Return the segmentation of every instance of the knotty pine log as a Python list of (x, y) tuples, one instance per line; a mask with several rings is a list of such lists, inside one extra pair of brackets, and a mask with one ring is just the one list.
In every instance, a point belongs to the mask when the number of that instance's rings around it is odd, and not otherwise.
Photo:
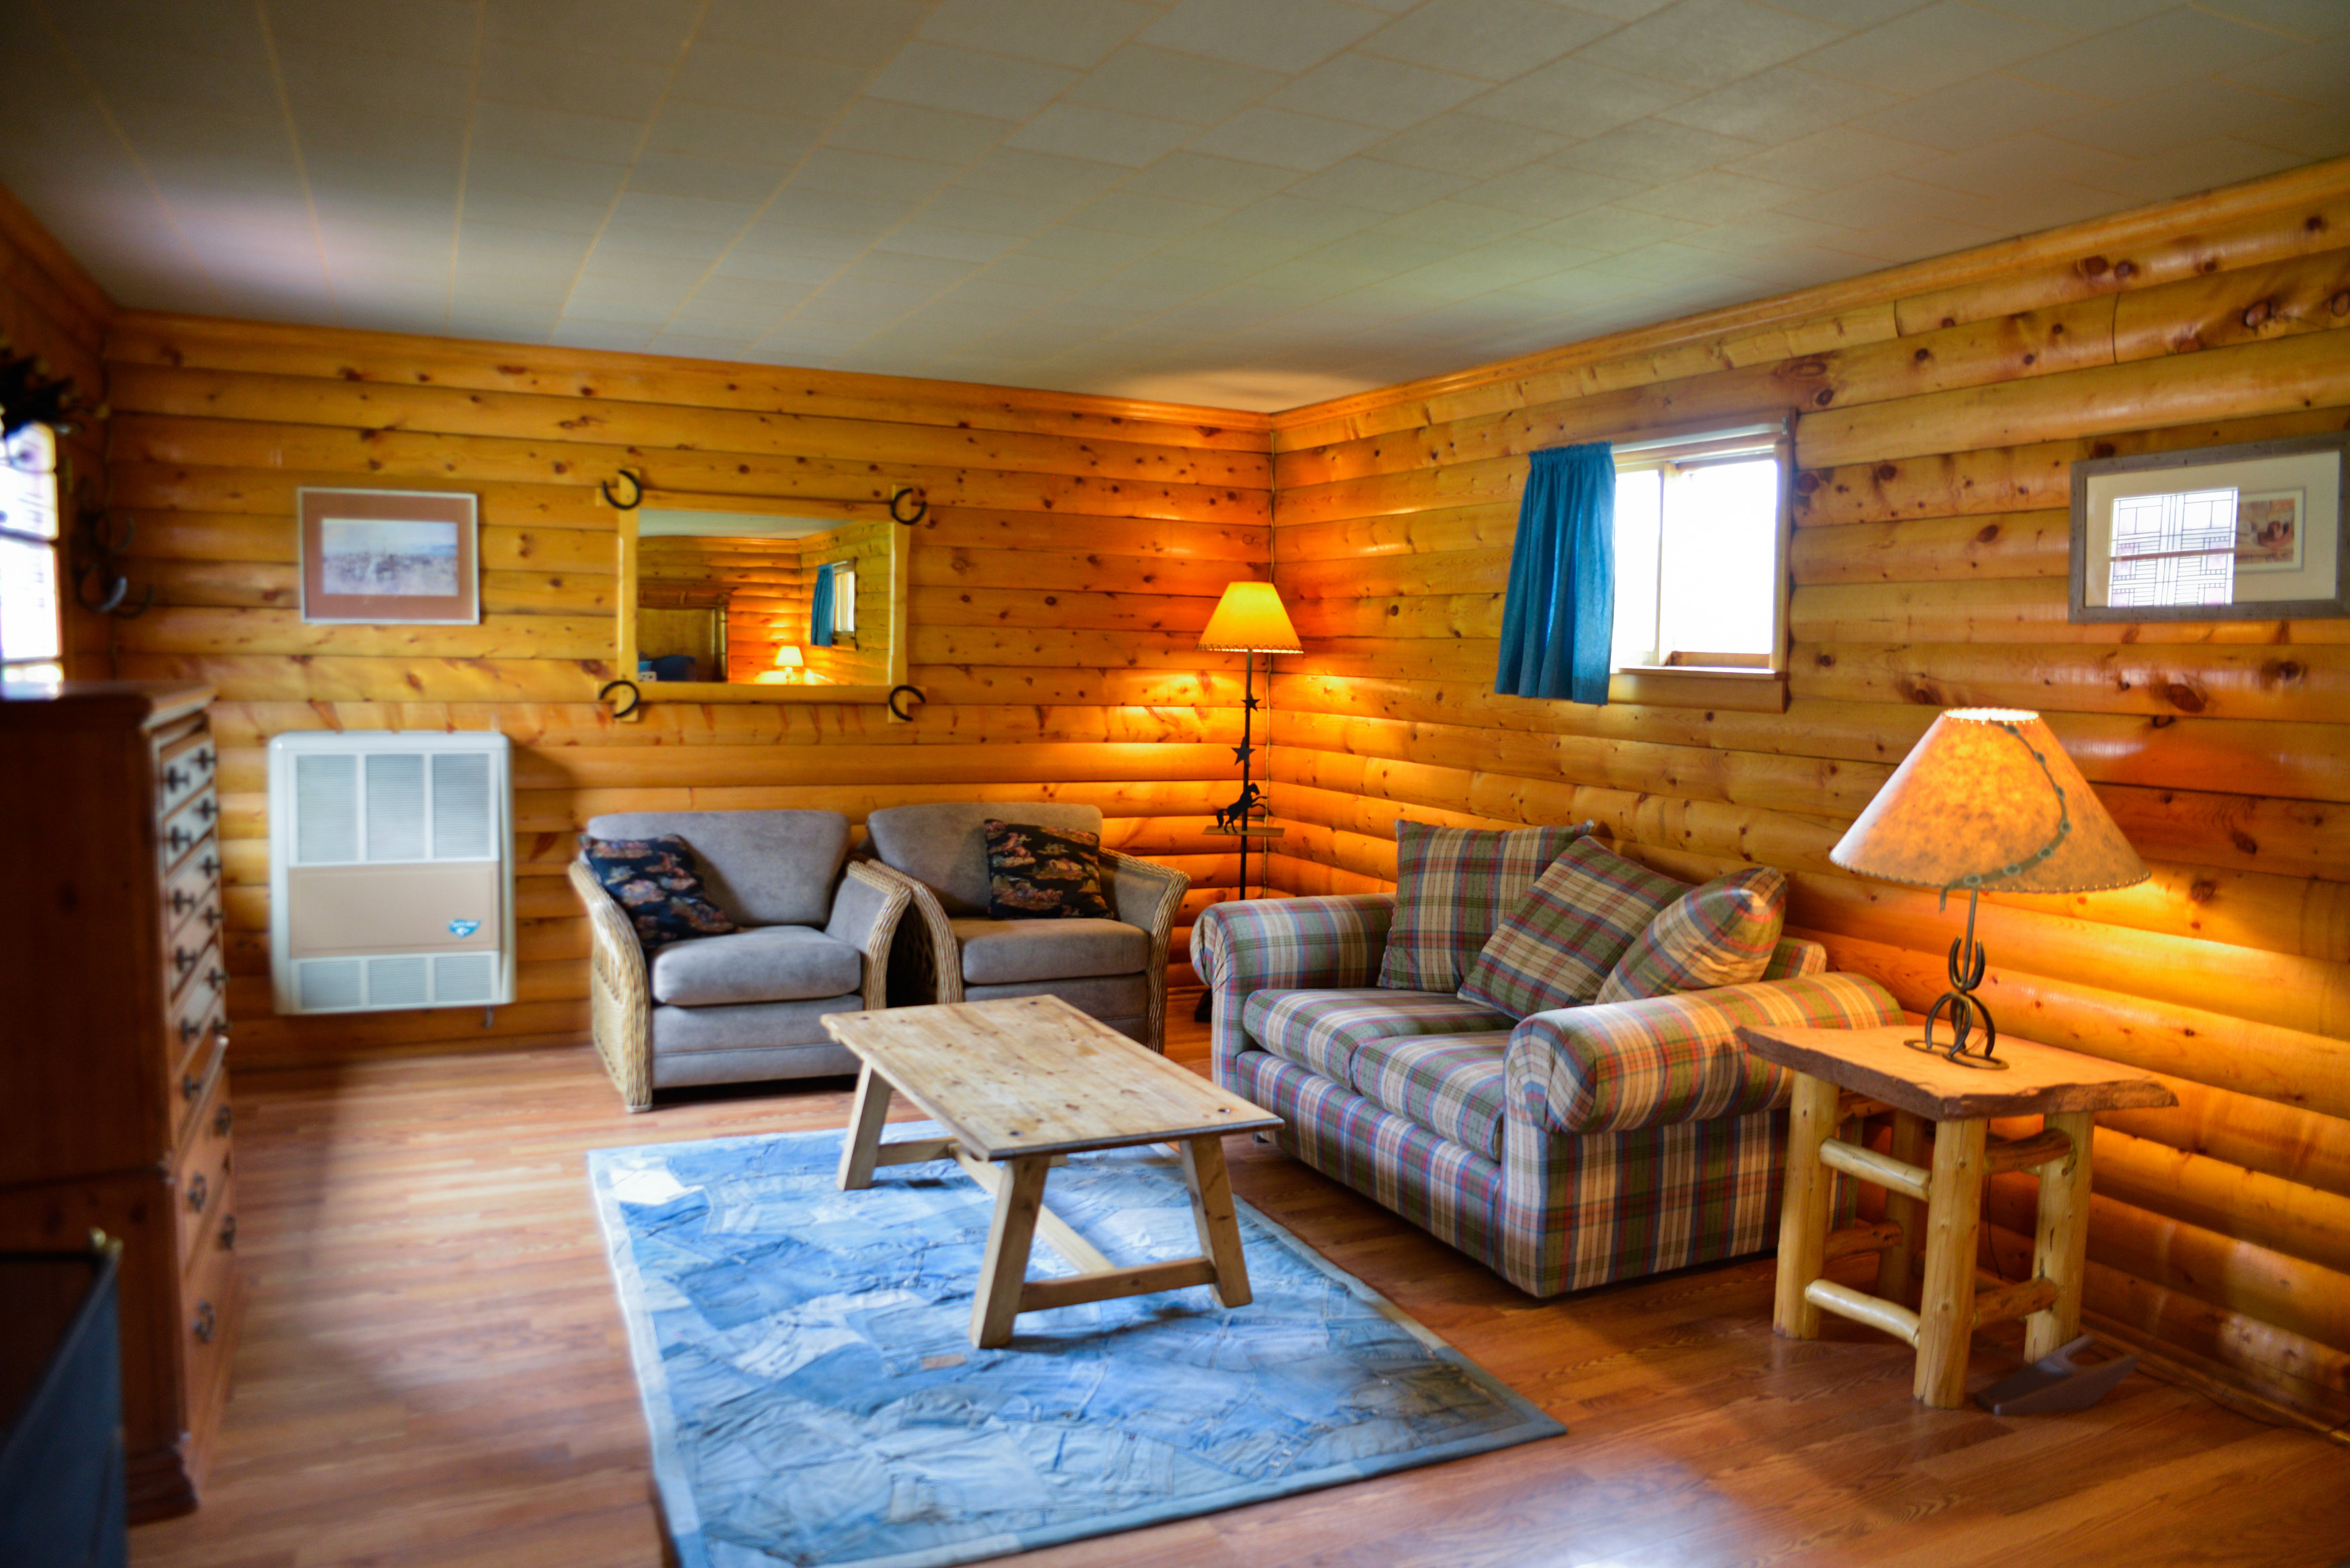
[[(130, 569), (140, 585), (154, 585), (158, 607), (195, 607), (216, 608), (296, 608), (300, 598), (298, 570), (293, 564), (144, 557)], [(616, 605), (615, 577), (586, 574), (484, 570), (480, 576), (481, 608), (485, 616), (525, 614), (577, 615), (598, 612), (608, 618)]]
[[(2095, 1185), (2100, 1193), (2153, 1213), (2223, 1233), (2337, 1273), (2350, 1270), (2350, 1198), (2101, 1127), (2095, 1140)], [(2339, 1306), (2350, 1314), (2350, 1290), (2345, 1290)], [(2347, 1350), (2350, 1342), (2320, 1335)]]
[[(935, 504), (905, 535), (924, 545), (953, 550), (1006, 550), (1023, 553), (1016, 558), (1024, 562), (1028, 553), (1060, 554), (1078, 543), (1088, 552), (1137, 556), (1222, 562), (1235, 565), (1234, 576), (1249, 576), (1269, 557), (1271, 532), (1269, 519), (1252, 524), (1231, 521), (1189, 522), (1092, 514), (1082, 519), (1076, 541), (1070, 540), (1071, 520), (1064, 514)], [(915, 552), (917, 563), (930, 554), (927, 549)]]
[(1508, 550), (1515, 537), (1517, 509), (1504, 504), (1484, 504), (1310, 524), (1276, 514), (1273, 534), (1278, 541), (1276, 569), (1282, 574), (1310, 564), (1347, 561), (1367, 564), (1388, 556), (1489, 549)]
[(478, 625), (377, 624), (357, 625), (305, 622), (292, 607), (158, 607), (117, 626), (115, 645), (122, 654), (224, 656), (331, 654), (348, 658), (490, 660), (604, 660), (611, 656), (614, 629), (609, 615), (520, 614), (485, 615)]
[(2102, 1127), (2345, 1198), (2350, 1198), (2350, 1139), (2340, 1119), (2158, 1073), (2179, 1102), (2160, 1111), (2119, 1111), (2100, 1114)]
[(2338, 645), (2281, 648), (2241, 645), (1894, 644), (1831, 642), (1797, 644), (1791, 654), (1789, 681), (1793, 697), (1873, 702), (1906, 701), (1936, 707), (1975, 706), (2343, 723), (2350, 722), (2350, 649)]
[[(2230, 271), (2201, 275), (2165, 286), (2132, 291), (2115, 298), (2114, 348), (2117, 360), (2193, 351), (2350, 326), (2350, 249), (2336, 249)], [(2350, 224), (2336, 237), (2350, 238)]]
[(1265, 449), (1266, 416), (1244, 411), (1017, 389), (571, 348), (422, 337), (408, 334), (280, 325), (149, 312), (125, 312), (116, 317), (107, 342), (109, 358), (120, 364), (305, 377), (337, 382), (540, 394), (588, 401), (766, 410), (847, 421), (941, 425), (1258, 452)]
[[(108, 462), (109, 508), (140, 518), (153, 511), (261, 516), (289, 531), (297, 514), (297, 490), (304, 487), (383, 487), (383, 476), (351, 453), (348, 462), (312, 471), (139, 462), (117, 452)], [(422, 475), (406, 488), (461, 489), (478, 497), (483, 522), (543, 530), (583, 529), (610, 537), (614, 514), (596, 492), (597, 474), (569, 483), (513, 483), (486, 480), (469, 474), (425, 484)]]
[[(124, 556), (140, 561), (197, 561), (293, 564), (298, 560), (298, 538), (289, 488), (286, 511), (265, 517), (163, 508), (114, 511), (112, 526), (131, 525), (131, 538)], [(507, 525), (486, 502), (476, 544), (484, 570), (541, 570), (575, 577), (611, 577), (618, 569), (616, 540), (608, 517), (602, 529)]]
[(1162, 592), (1089, 592), (1067, 589), (915, 587), (909, 595), (910, 619), (916, 626), (1052, 627), (1070, 630), (1171, 633), (1190, 637), (1195, 643), (1217, 603), (1212, 597), (1175, 597)]
[(918, 589), (1014, 587), (1066, 592), (1110, 592), (1200, 597), (1213, 603), (1230, 581), (1261, 576), (1246, 566), (1216, 556), (1195, 559), (1111, 551), (1107, 544), (1083, 537), (1090, 529), (1079, 529), (1055, 547), (916, 549), (910, 564), (910, 583)]
[[(1789, 600), (1790, 636), (1802, 643), (1890, 643), (1960, 644), (1994, 642), (2110, 644), (2261, 644), (2280, 647), (2350, 643), (2350, 618), (2299, 620), (2251, 619), (2070, 623), (2070, 586), (2064, 577), (2009, 580), (1911, 581), (1796, 587)], [(1498, 610), (1489, 622), (1499, 636)]]

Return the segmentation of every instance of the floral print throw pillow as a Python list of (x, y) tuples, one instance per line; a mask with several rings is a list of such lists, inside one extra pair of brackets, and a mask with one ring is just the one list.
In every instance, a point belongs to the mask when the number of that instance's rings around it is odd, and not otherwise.
[(695, 857), (681, 836), (666, 836), (644, 840), (602, 841), (582, 834), (578, 843), (592, 871), (629, 919), (642, 946), (649, 951), (678, 940), (733, 932), (738, 929), (734, 921), (707, 897)]
[(1115, 918), (1100, 885), (1099, 835), (1075, 829), (1063, 830), (989, 819), (982, 824), (986, 838), (991, 886), (989, 917), (995, 919), (1076, 918)]

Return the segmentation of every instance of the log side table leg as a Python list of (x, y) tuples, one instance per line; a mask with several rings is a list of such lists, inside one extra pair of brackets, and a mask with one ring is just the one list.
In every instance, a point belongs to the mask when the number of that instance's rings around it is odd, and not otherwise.
[(1217, 1274), (1211, 1286), (1220, 1303), (1229, 1309), (1250, 1304), (1253, 1295), (1219, 1134), (1188, 1139), (1180, 1146), (1182, 1168), (1190, 1196), (1201, 1254), (1213, 1263)]
[(1781, 1336), (1801, 1339), (1818, 1337), (1821, 1310), (1804, 1297), (1805, 1287), (1822, 1276), (1831, 1211), (1834, 1173), (1818, 1159), (1820, 1147), (1835, 1130), (1839, 1095), (1837, 1085), (1826, 1079), (1794, 1073), (1783, 1188), (1783, 1202), (1775, 1289), (1773, 1327)]
[(862, 1064), (850, 1127), (845, 1140), (837, 1183), (842, 1191), (869, 1189), (876, 1164), (880, 1137), (892, 1096), (892, 1086), (868, 1061)]
[(2041, 1168), (2034, 1261), (2035, 1273), (2056, 1286), (2056, 1297), (2047, 1309), (2026, 1316), (2025, 1357), (2033, 1362), (2054, 1352), (2077, 1335), (2082, 1302), (2089, 1213), (2094, 1113), (2053, 1113), (2044, 1117), (2047, 1128), (2066, 1133), (2074, 1146), (2068, 1157)]
[(996, 1202), (974, 1299), (971, 1336), (975, 1346), (997, 1349), (1010, 1344), (1024, 1290), (1029, 1257), (1050, 1165), (1047, 1156), (1022, 1156), (1007, 1161), (1008, 1172), (996, 1188)]
[(1976, 1258), (1981, 1224), (1988, 1121), (1977, 1118), (1938, 1122), (1929, 1187), (1926, 1262), (1921, 1296), (1913, 1392), (1918, 1399), (1934, 1408), (1957, 1408), (1964, 1404), (1968, 1359), (1974, 1321)]
[[(1881, 1252), (1876, 1294), (1886, 1300), (1908, 1306), (1918, 1299), (1914, 1270), (1924, 1231), (1925, 1206), (1906, 1194), (1888, 1189), (1885, 1193), (1885, 1217), (1900, 1226), (1901, 1241)], [(1919, 1168), (1928, 1168), (1932, 1124), (1915, 1113), (1896, 1109), (1889, 1153), (1895, 1159)]]

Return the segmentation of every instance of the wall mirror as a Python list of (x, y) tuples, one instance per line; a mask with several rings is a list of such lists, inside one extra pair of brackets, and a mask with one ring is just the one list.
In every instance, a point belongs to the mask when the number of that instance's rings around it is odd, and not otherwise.
[(878, 507), (843, 506), (844, 515), (795, 514), (691, 509), (650, 504), (619, 514), (619, 668), (648, 701), (886, 702), (907, 671), (907, 529)]
[(2345, 456), (2350, 456), (2350, 435), (2325, 434), (2074, 462), (2072, 469), (2071, 622), (2287, 619), (2350, 616), (2350, 527), (2344, 505)]

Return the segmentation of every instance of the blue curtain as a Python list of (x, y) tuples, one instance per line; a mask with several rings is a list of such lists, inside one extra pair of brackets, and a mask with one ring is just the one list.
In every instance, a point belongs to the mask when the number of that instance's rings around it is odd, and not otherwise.
[(813, 646), (829, 647), (834, 645), (834, 583), (835, 563), (819, 566), (813, 592), (810, 631), (807, 642)]
[(1616, 476), (1610, 444), (1604, 441), (1534, 452), (1523, 497), (1509, 578), (1495, 689), (1500, 694), (1563, 699), (1598, 705), (1606, 701), (1609, 676), (1615, 587), (1613, 513)]

